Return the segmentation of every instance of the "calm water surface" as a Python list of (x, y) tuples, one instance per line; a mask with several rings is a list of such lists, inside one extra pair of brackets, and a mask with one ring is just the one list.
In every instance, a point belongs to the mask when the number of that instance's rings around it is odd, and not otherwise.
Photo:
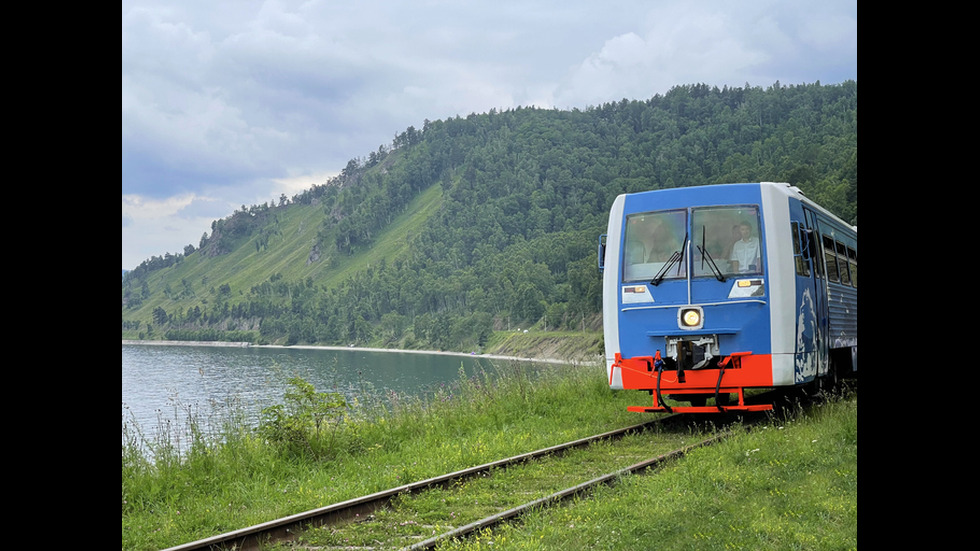
[(145, 345), (122, 344), (122, 423), (140, 427), (150, 438), (163, 427), (183, 427), (190, 414), (199, 423), (219, 422), (230, 410), (244, 413), (251, 424), (257, 423), (262, 407), (281, 403), (291, 377), (298, 376), (313, 384), (318, 392), (340, 392), (350, 401), (357, 399), (362, 402), (394, 393), (400, 396), (418, 396), (458, 381), (461, 367), (469, 376), (480, 370), (492, 373), (509, 362), (472, 356), (457, 356), (396, 352), (248, 347)]

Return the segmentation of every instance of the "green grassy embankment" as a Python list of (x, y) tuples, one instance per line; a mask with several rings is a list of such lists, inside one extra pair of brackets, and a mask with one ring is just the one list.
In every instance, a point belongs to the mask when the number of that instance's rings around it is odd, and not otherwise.
[[(646, 393), (608, 390), (601, 363), (572, 366), (546, 366), (539, 372), (522, 363), (500, 368), (492, 375), (463, 380), (422, 400), (391, 398), (387, 402), (353, 404), (316, 429), (301, 407), (260, 432), (242, 426), (231, 411), (219, 434), (196, 433), (191, 443), (162, 438), (147, 442), (147, 427), (123, 427), (122, 484), (122, 548), (129, 550), (158, 549), (241, 528), (404, 484), (650, 419), (624, 411), (627, 406), (648, 401)], [(618, 484), (554, 510), (537, 512), (518, 523), (458, 544), (458, 549), (642, 549), (856, 549), (857, 433), (857, 394), (846, 400), (830, 403), (790, 419), (773, 418), (765, 428), (739, 434), (721, 444), (694, 451), (657, 476), (630, 476)], [(157, 453), (154, 461), (144, 459), (137, 447), (149, 443)]]
[(585, 549), (623, 550), (654, 549), (688, 551), (743, 549), (756, 551), (811, 550), (856, 550), (858, 546), (857, 392), (845, 399), (832, 401), (789, 419), (779, 419), (750, 432), (743, 431), (713, 446), (697, 449), (654, 474), (631, 475), (563, 506), (533, 512), (518, 522), (442, 547), (442, 551)]

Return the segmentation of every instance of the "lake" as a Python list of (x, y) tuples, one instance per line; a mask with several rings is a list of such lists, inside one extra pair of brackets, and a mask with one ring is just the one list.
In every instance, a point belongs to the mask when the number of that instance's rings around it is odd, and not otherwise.
[(514, 361), (489, 357), (356, 349), (331, 349), (283, 347), (138, 344), (122, 345), (122, 423), (139, 428), (152, 441), (160, 431), (185, 432), (189, 417), (206, 427), (219, 424), (231, 413), (244, 416), (249, 424), (256, 425), (264, 407), (282, 403), (290, 378), (298, 376), (314, 385), (318, 392), (339, 392), (351, 401), (367, 402), (394, 394), (401, 397), (418, 397), (458, 381), (461, 368), (469, 376), (482, 370), (490, 374)]

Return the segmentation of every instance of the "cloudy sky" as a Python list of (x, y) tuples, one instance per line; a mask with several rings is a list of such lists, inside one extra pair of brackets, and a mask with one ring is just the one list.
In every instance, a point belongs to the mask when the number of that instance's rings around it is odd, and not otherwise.
[(338, 173), (353, 158), (363, 159), (410, 126), (420, 129), (426, 121), (523, 106), (583, 108), (621, 99), (647, 99), (680, 83), (769, 87), (773, 84), (834, 83), (857, 78), (857, 0), (555, 0), (307, 0), (122, 0), (122, 267), (130, 270), (152, 256), (181, 252), (187, 243), (196, 246), (213, 221), (229, 216), (237, 209), (293, 195)]

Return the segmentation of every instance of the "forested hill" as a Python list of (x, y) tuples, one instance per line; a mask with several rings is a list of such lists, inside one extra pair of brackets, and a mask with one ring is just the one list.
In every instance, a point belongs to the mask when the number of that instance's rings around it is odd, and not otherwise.
[(523, 108), (424, 122), (421, 129), (409, 128), (364, 158), (352, 159), (338, 177), (290, 198), (246, 208), (212, 224), (212, 232), (180, 253), (151, 258), (122, 277), (123, 339), (226, 340), (288, 344), (367, 345), (478, 351), (494, 331), (534, 326), (544, 329), (595, 330), (600, 310), (600, 278), (596, 265), (597, 237), (604, 232), (609, 207), (618, 194), (658, 188), (736, 182), (783, 181), (798, 185), (806, 194), (851, 223), (857, 224), (857, 83), (731, 88), (685, 85), (644, 101), (626, 100), (578, 110)]

